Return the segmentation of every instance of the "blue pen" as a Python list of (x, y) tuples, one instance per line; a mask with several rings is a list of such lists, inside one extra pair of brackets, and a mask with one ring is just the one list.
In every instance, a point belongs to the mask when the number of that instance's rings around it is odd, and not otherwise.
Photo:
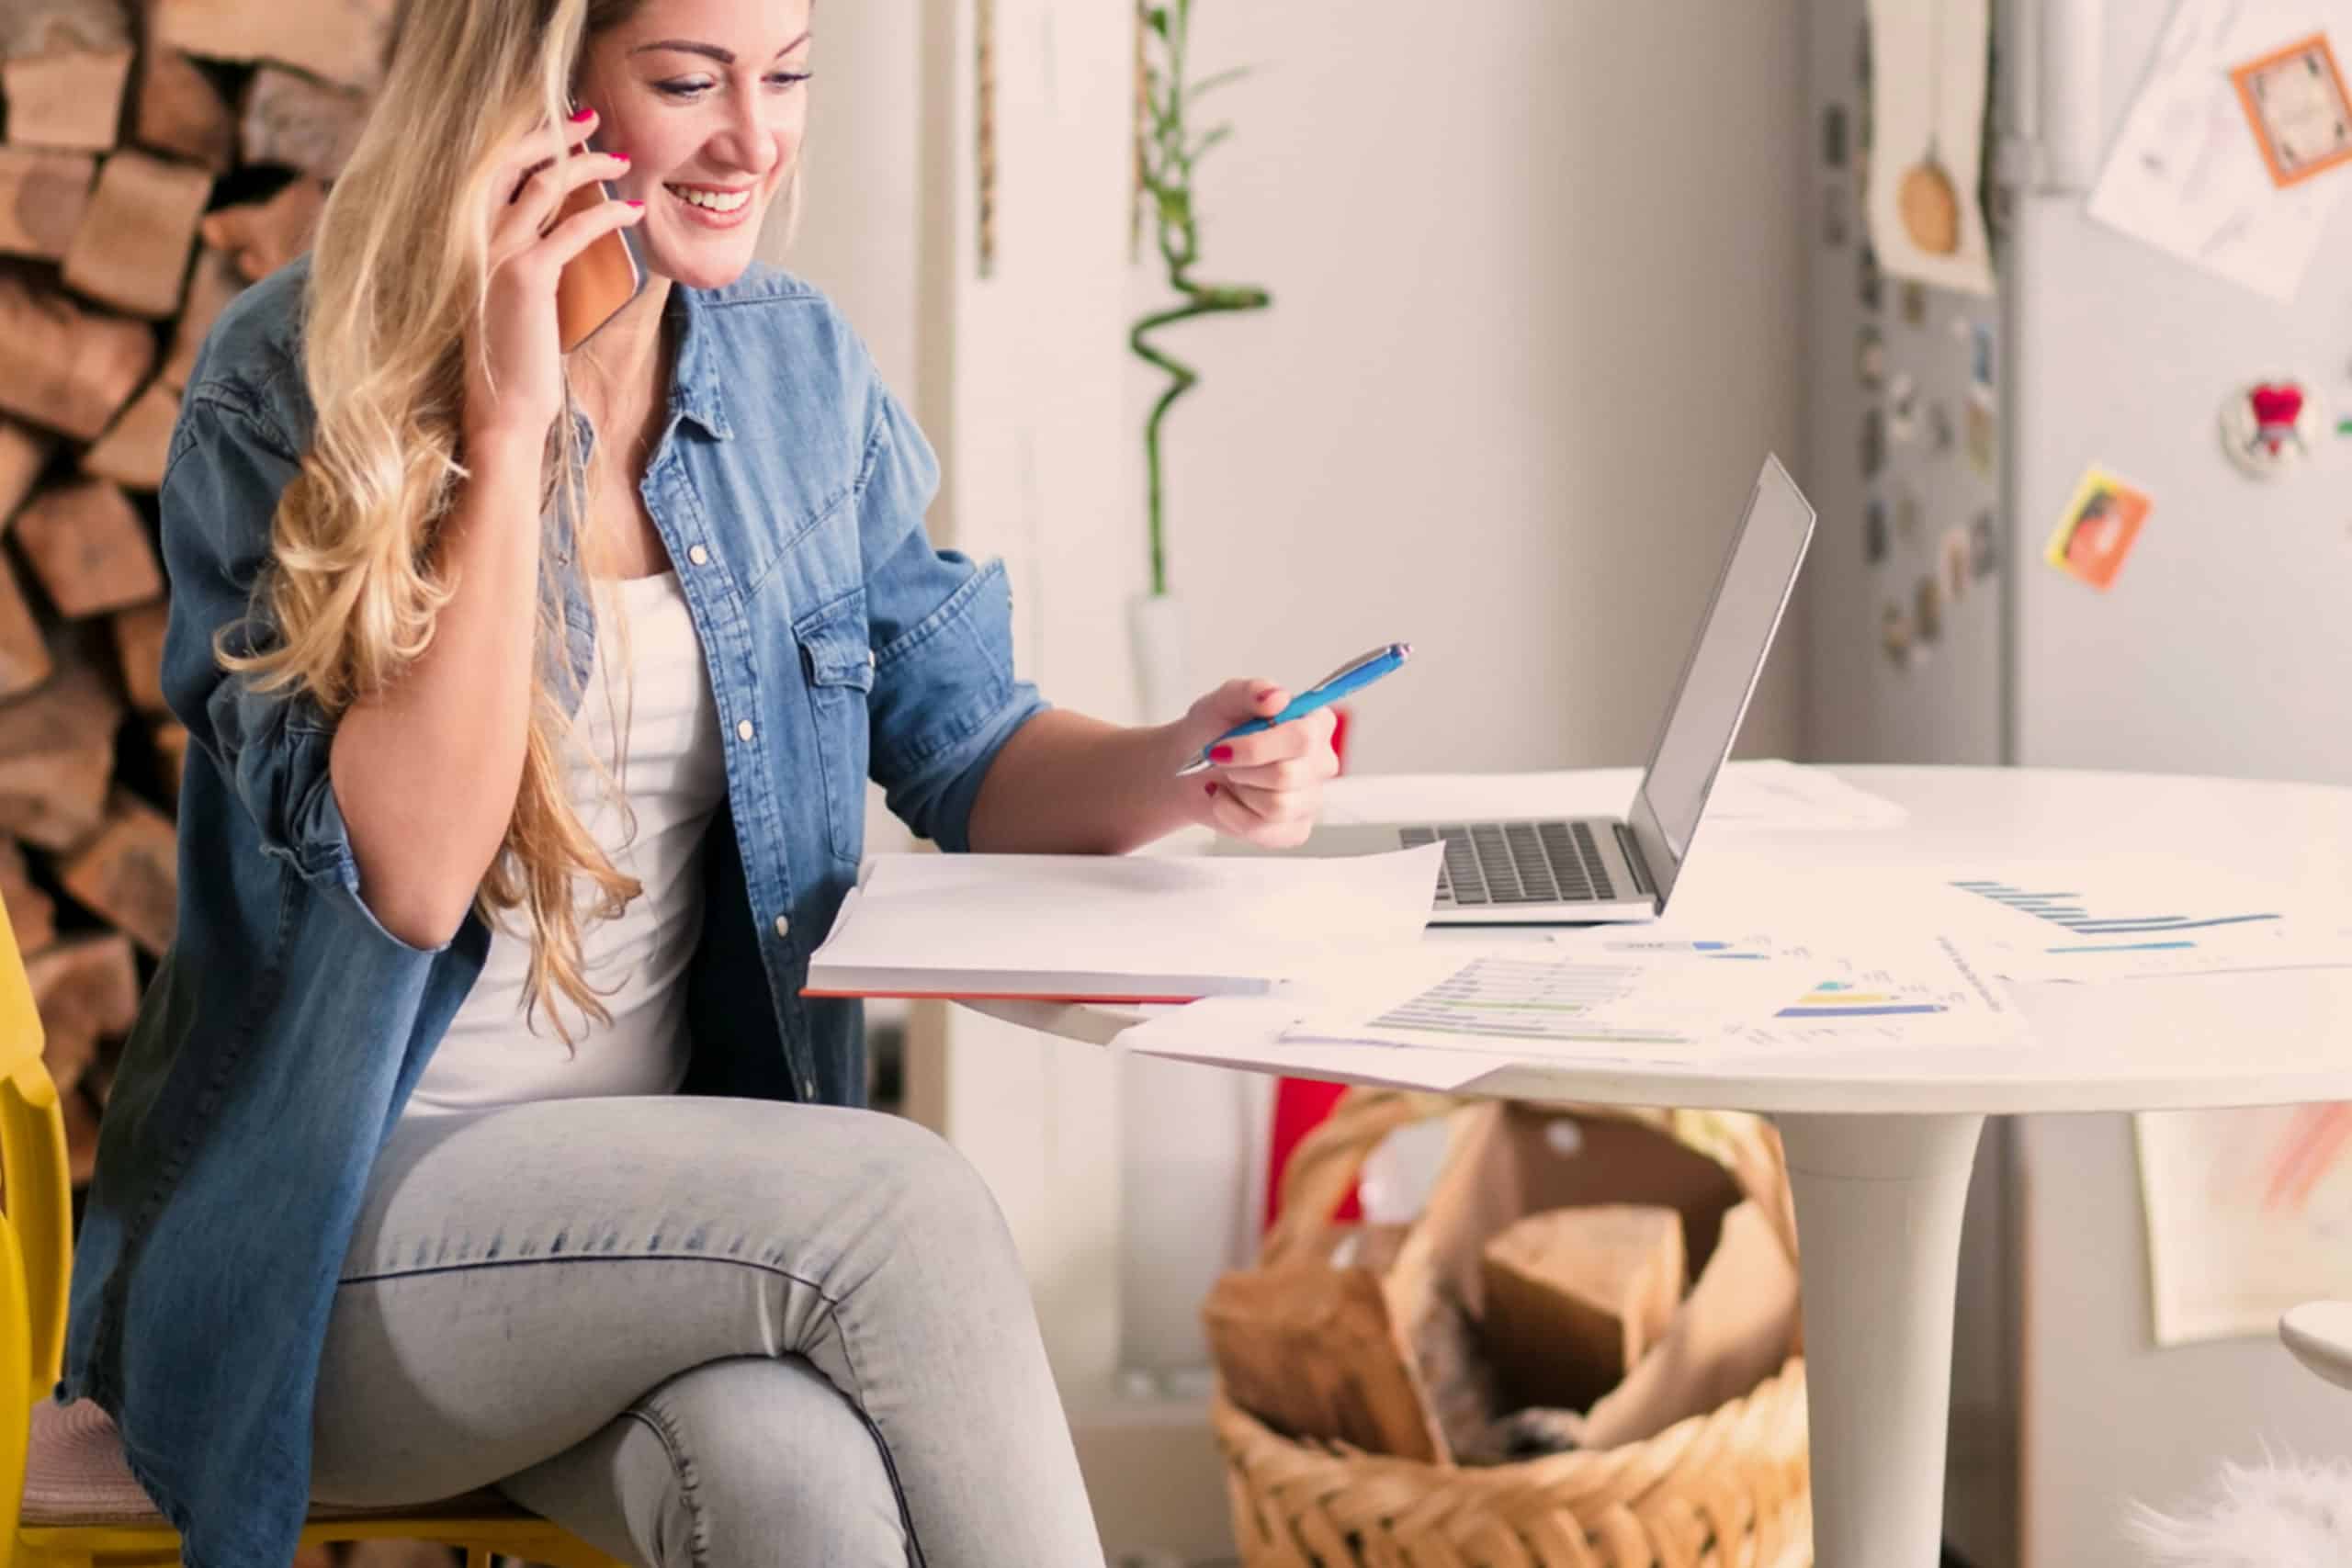
[[(1252, 719), (1225, 732), (1212, 746), (1247, 736), (1308, 715), (1385, 676), (1409, 659), (1412, 650), (1409, 643), (1394, 643), (1378, 648), (1343, 665), (1298, 696), (1275, 716)], [(1204, 748), (1193, 760), (1177, 772), (1179, 777), (1194, 774), (1212, 767), (1208, 748)]]

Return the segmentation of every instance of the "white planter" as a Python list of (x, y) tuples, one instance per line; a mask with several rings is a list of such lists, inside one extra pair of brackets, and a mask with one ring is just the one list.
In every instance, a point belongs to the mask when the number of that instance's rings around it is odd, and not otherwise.
[(1193, 688), (1190, 626), (1185, 604), (1174, 595), (1136, 594), (1128, 601), (1129, 631), (1136, 673), (1139, 722), (1162, 725), (1182, 716), (1201, 694)]

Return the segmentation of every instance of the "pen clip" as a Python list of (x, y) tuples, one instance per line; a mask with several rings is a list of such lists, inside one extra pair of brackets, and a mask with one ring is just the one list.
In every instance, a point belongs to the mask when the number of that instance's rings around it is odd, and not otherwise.
[(1314, 683), (1306, 691), (1311, 693), (1330, 685), (1360, 669), (1393, 653), (1398, 645), (1393, 643), (1381, 645), (1363, 654), (1345, 662)]

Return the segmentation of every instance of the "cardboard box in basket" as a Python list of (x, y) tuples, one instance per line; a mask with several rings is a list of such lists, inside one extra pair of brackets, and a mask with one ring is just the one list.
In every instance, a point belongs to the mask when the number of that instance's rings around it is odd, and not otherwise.
[(1666, 1113), (1555, 1111), (1491, 1100), (1450, 1111), (1450, 1151), (1421, 1213), (1400, 1233), (1311, 1225), (1317, 1215), (1294, 1218), (1290, 1243), (1270, 1247), (1267, 1262), (1221, 1278), (1203, 1308), (1208, 1340), (1228, 1398), (1283, 1433), (1439, 1463), (1502, 1457), (1492, 1450), (1496, 1419), (1531, 1401), (1501, 1384), (1477, 1337), (1488, 1314), (1483, 1258), (1488, 1245), (1522, 1216), (1578, 1205), (1645, 1204), (1675, 1212), (1695, 1289), (1623, 1382), (1582, 1416), (1577, 1438), (1591, 1448), (1634, 1440), (1739, 1393), (1781, 1365), (1795, 1339), (1795, 1280), (1785, 1201), (1771, 1213), (1748, 1201), (1726, 1168), (1673, 1135)]

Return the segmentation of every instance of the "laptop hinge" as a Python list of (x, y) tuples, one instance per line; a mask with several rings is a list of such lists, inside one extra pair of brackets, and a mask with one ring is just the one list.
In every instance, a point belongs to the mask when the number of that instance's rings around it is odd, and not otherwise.
[(1648, 872), (1637, 840), (1628, 825), (1620, 821), (1612, 824), (1621, 852), (1641, 894), (1654, 898), (1657, 895), (1655, 884)]

